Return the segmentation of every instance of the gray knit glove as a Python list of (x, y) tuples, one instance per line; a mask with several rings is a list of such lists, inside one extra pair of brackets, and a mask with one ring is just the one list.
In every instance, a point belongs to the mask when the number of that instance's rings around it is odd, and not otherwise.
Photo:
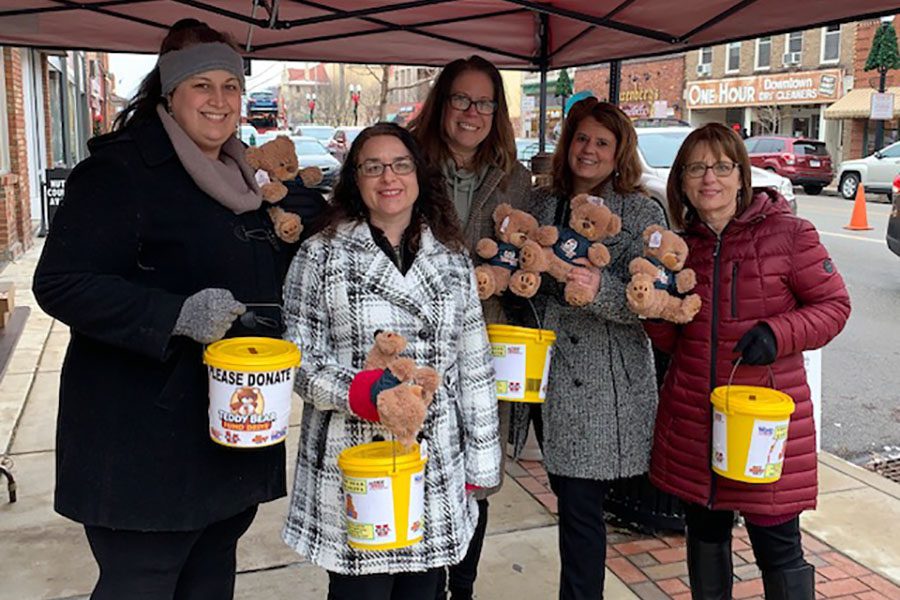
[(246, 311), (246, 307), (235, 299), (229, 290), (214, 288), (208, 288), (200, 291), (187, 298), (184, 303), (173, 331), (173, 335), (183, 335), (203, 344), (207, 344), (222, 339), (236, 318)]

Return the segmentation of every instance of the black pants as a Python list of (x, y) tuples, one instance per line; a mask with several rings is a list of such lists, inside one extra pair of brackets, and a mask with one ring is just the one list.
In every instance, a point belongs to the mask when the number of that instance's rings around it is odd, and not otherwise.
[[(799, 520), (799, 516), (777, 526), (765, 527), (746, 522), (747, 528), (753, 552), (759, 569), (764, 572), (771, 572), (802, 567), (806, 564), (803, 555)], [(712, 543), (721, 543), (731, 540), (734, 515), (733, 511), (717, 511), (695, 504), (685, 504), (687, 535), (702, 541)]]
[(487, 524), (489, 503), (487, 498), (477, 500), (478, 508), (478, 517), (477, 524), (465, 556), (461, 562), (446, 569), (441, 569), (441, 575), (436, 600), (447, 600), (449, 594), (449, 600), (472, 600), (474, 593), (474, 587), (477, 576), (477, 570), (483, 546)]
[(353, 576), (329, 572), (329, 585), (328, 600), (431, 600), (435, 597), (442, 569), (433, 569), (423, 572), (388, 574), (380, 574)]
[(606, 528), (603, 505), (608, 486), (606, 481), (575, 478), (549, 474), (549, 482), (558, 500), (558, 512), (559, 548), (561, 568), (559, 600), (597, 600), (603, 598), (606, 550)]
[(253, 507), (237, 515), (210, 525), (201, 530), (181, 532), (147, 532), (108, 529), (104, 527), (84, 526), (90, 547), (101, 571), (90, 600), (227, 600), (233, 597), (236, 563), (235, 553), (238, 539), (246, 532), (256, 515), (257, 507)]

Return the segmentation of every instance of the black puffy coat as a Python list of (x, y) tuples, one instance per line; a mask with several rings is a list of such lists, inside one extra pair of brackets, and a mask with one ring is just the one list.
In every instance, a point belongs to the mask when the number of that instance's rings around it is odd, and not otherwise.
[[(170, 336), (185, 298), (207, 287), (226, 288), (255, 311), (280, 321), (282, 281), (293, 252), (275, 239), (266, 209), (236, 215), (200, 190), (182, 166), (160, 122), (156, 119), (90, 141), (91, 156), (77, 166), (67, 181), (65, 197), (55, 217), (34, 279), (34, 294), (44, 311), (71, 327), (71, 339), (61, 375), (58, 424), (55, 510), (83, 524), (135, 530), (191, 530), (231, 516), (255, 504), (285, 495), (285, 451), (282, 445), (262, 449), (240, 450), (222, 447), (209, 440), (207, 418), (207, 376), (202, 360), (203, 345), (181, 336)], [(228, 335), (264, 335), (280, 338), (281, 330), (247, 330), (237, 322)]]

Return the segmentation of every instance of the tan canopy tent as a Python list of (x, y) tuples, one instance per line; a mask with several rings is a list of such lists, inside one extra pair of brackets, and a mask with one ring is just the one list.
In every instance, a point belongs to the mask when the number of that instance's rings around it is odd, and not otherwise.
[(543, 70), (674, 52), (702, 46), (892, 13), (900, 10), (900, 2), (881, 0), (590, 0), (413, 0), (409, 1), (339, 0), (0, 0), (0, 44), (36, 47), (154, 53), (167, 27), (182, 17), (194, 17), (233, 34), (245, 48), (247, 56), (260, 59), (436, 65), (476, 52), (505, 69)]
[[(826, 119), (868, 119), (871, 111), (871, 97), (877, 90), (870, 88), (858, 88), (851, 91), (827, 108), (824, 114)], [(886, 92), (894, 95), (894, 118), (900, 117), (900, 87), (892, 87), (885, 90)]]

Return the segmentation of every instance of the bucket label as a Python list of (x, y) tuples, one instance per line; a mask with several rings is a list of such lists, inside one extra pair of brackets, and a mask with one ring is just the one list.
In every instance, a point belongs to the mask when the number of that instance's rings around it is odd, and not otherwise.
[(348, 540), (365, 545), (379, 545), (397, 542), (395, 522), (392, 481), (391, 477), (359, 478), (344, 476), (343, 481), (346, 525)]
[(787, 439), (789, 420), (775, 421), (770, 421), (755, 419), (753, 427), (751, 441), (747, 456), (745, 476), (758, 479), (780, 477), (783, 465), (785, 445)]
[(269, 446), (283, 441), (288, 429), (294, 374), (294, 367), (268, 372), (245, 372), (229, 370), (208, 366), (210, 403), (208, 413), (211, 438), (218, 443), (226, 446), (246, 448)]
[(553, 350), (553, 346), (552, 344), (547, 347), (546, 355), (540, 387), (539, 390), (539, 397), (541, 401), (545, 400), (549, 381), (549, 372)]
[(424, 526), (424, 481), (425, 477), (424, 470), (410, 475), (410, 485), (408, 523), (407, 540), (412, 541), (422, 538)]
[(496, 382), (496, 391), (499, 399), (508, 400), (521, 400), (525, 398), (526, 384), (526, 344), (491, 343)]
[(712, 465), (715, 468), (724, 471), (728, 471), (728, 452), (727, 415), (717, 409), (713, 409), (713, 424)]

